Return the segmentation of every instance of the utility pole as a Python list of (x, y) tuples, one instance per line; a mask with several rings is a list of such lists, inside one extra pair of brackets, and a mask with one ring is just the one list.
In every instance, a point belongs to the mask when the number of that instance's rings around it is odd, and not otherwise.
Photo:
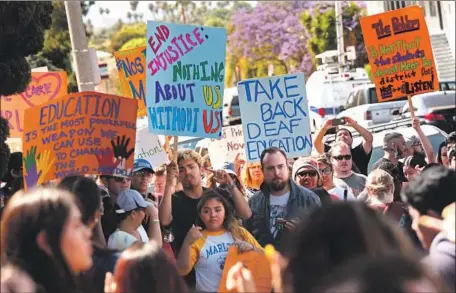
[(82, 17), (81, 1), (65, 1), (65, 6), (71, 42), (72, 44), (72, 50), (73, 62), (78, 84), (79, 91), (94, 91), (95, 89), (94, 75), (92, 70), (92, 66), (84, 27)]
[(343, 13), (341, 3), (340, 1), (335, 1), (335, 7), (336, 23), (337, 45), (338, 54), (339, 72), (343, 73), (345, 69), (345, 58), (344, 53), (345, 55), (344, 43), (343, 22)]

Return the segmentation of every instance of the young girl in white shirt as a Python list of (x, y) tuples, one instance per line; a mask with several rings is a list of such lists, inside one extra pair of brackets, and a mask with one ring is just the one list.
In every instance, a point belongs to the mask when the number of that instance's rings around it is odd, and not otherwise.
[(233, 214), (233, 209), (229, 203), (220, 195), (212, 190), (208, 190), (202, 197), (197, 207), (198, 213), (196, 224), (199, 226), (193, 226), (187, 234), (177, 259), (177, 264), (179, 271), (183, 276), (189, 273), (194, 266), (196, 274), (196, 290), (199, 292), (214, 292), (218, 291), (219, 283), (223, 272), (226, 256), (231, 245), (236, 245), (241, 252), (256, 250), (262, 251), (261, 246), (247, 230), (239, 226)]

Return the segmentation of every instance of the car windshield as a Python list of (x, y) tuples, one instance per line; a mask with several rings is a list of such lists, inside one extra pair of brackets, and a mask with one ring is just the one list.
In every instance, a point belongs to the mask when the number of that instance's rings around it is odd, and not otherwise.
[[(434, 153), (436, 158), (437, 156), (437, 152), (439, 148), (439, 145), (445, 140), (445, 136), (440, 133), (436, 133), (436, 134), (429, 135), (427, 136), (433, 148)], [(384, 153), (382, 146), (378, 146), (373, 148), (371, 158), (368, 165), (368, 172), (372, 171), (372, 166), (381, 158), (383, 157)]]
[(238, 106), (239, 106), (239, 102), (238, 95), (234, 95), (231, 102), (231, 105)]

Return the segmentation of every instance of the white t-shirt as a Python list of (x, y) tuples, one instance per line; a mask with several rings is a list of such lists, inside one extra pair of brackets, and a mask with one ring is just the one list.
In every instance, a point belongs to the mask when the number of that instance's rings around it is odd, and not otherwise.
[(279, 230), (279, 225), (276, 225), (276, 219), (279, 218), (285, 219), (286, 215), (287, 207), (288, 199), (289, 201), (290, 192), (288, 192), (283, 195), (279, 196), (270, 195), (270, 230), (273, 237), (274, 239), (277, 235)]
[[(340, 187), (335, 187), (327, 192), (330, 194), (335, 195), (339, 197), (343, 202), (344, 200), (344, 193), (345, 189)], [(356, 199), (351, 189), (347, 189), (347, 201), (355, 201)]]
[[(124, 250), (131, 246), (131, 245), (137, 241), (138, 241), (134, 236), (126, 232), (125, 232), (118, 229), (113, 233), (111, 234), (108, 240), (107, 246), (109, 249)], [(140, 225), (137, 230), (140, 235), (141, 239), (142, 242), (145, 243), (149, 241), (148, 235), (142, 225)]]

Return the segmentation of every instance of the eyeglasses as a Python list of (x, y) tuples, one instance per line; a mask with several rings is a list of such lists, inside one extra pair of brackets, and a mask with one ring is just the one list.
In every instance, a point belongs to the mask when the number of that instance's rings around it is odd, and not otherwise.
[(352, 159), (352, 155), (350, 153), (349, 155), (345, 155), (333, 156), (332, 158), (336, 159), (334, 160), (342, 161), (343, 159), (348, 160)]
[(153, 174), (151, 172), (145, 171), (136, 171), (138, 172), (134, 172), (133, 175), (137, 177), (152, 177)]
[(317, 175), (317, 171), (311, 170), (307, 170), (309, 171), (302, 171), (296, 174), (300, 177), (303, 178), (307, 176), (312, 177), (318, 176)]
[(321, 169), (319, 170), (321, 174), (326, 175), (330, 175), (331, 173), (331, 169), (327, 168), (329, 169)]

